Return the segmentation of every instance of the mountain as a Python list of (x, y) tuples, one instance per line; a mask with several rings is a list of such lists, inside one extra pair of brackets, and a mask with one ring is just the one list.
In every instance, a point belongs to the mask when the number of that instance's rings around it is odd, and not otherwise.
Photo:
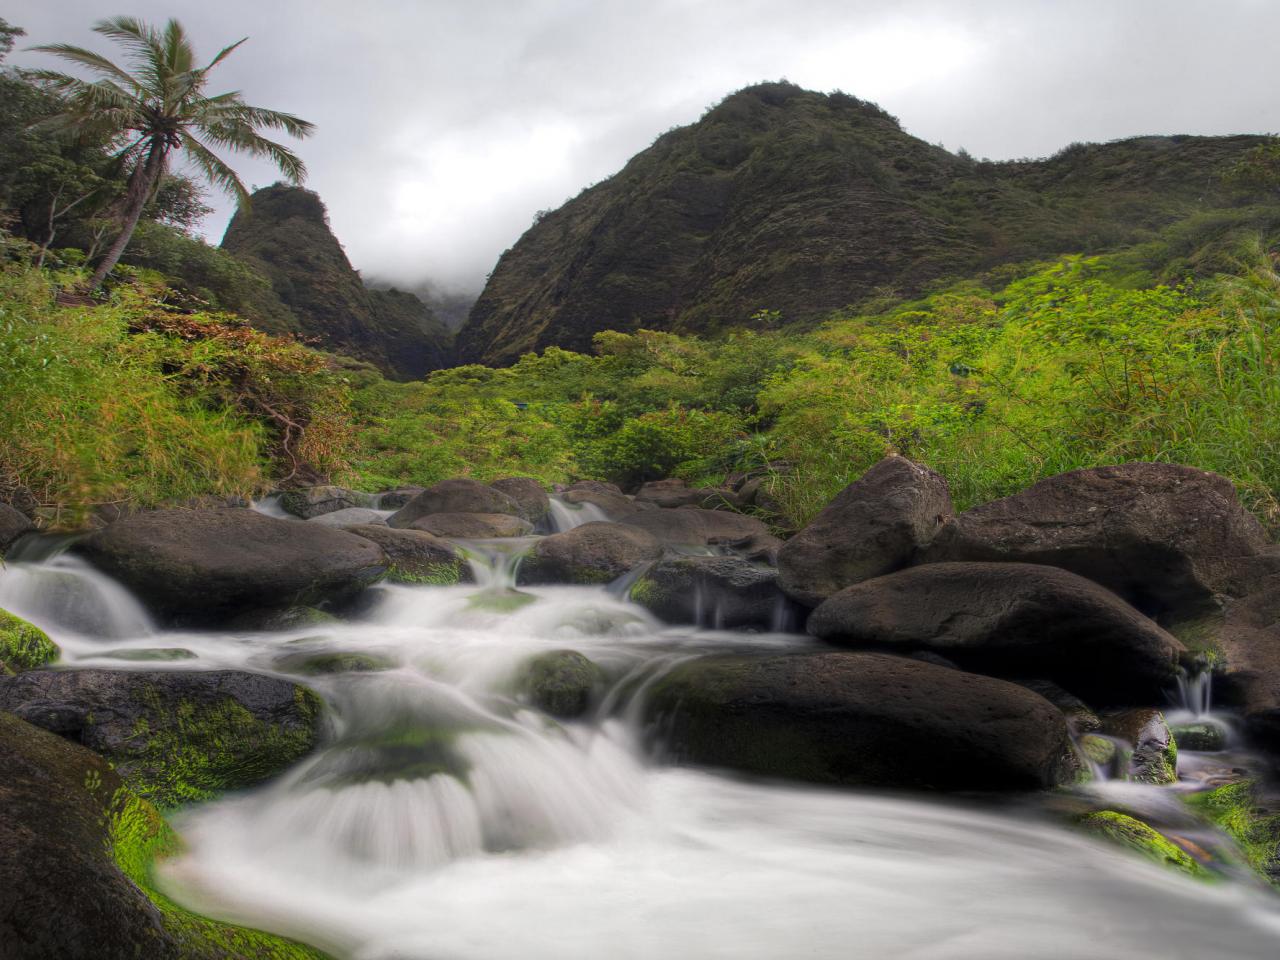
[(314, 192), (280, 183), (254, 192), (250, 206), (235, 213), (222, 240), (222, 248), (251, 265), (269, 279), (275, 293), (296, 319), (296, 329), (302, 336), (317, 339), (325, 349), (363, 359), (379, 367), (389, 377), (400, 380), (418, 379), (432, 370), (451, 365), (452, 335), (425, 304), (410, 292), (367, 289), (329, 227), (325, 206)]
[[(468, 292), (449, 289), (427, 279), (403, 287), (426, 305), (443, 325), (451, 332), (456, 332), (464, 325), (469, 314), (478, 297), (478, 292), (474, 291)], [(386, 280), (376, 277), (364, 279), (366, 286), (373, 290), (394, 289), (395, 285)]]
[(650, 328), (702, 333), (748, 324), (759, 311), (779, 311), (783, 322), (812, 322), (831, 311), (884, 294), (913, 295), (940, 278), (968, 276), (996, 265), (1070, 252), (1094, 252), (1151, 239), (1161, 228), (1195, 214), (1259, 200), (1222, 184), (1221, 173), (1264, 137), (1147, 136), (1101, 145), (1075, 144), (1042, 161), (979, 162), (910, 136), (886, 111), (849, 95), (812, 93), (787, 83), (768, 83), (738, 91), (708, 111), (697, 123), (665, 133), (621, 170), (540, 219), (502, 256), (456, 341), (459, 360), (501, 365), (550, 344), (584, 351), (597, 331)]

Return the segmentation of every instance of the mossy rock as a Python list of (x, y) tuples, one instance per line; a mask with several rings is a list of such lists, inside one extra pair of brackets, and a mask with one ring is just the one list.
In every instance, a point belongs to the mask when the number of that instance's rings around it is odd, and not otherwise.
[(1214, 822), (1236, 841), (1249, 865), (1270, 884), (1280, 889), (1280, 799), (1266, 795), (1256, 781), (1241, 781), (1187, 797), (1187, 803)]
[(389, 783), (402, 780), (424, 779), (438, 775), (447, 775), (466, 783), (470, 764), (457, 748), (456, 740), (461, 731), (451, 728), (405, 725), (346, 740), (325, 751), (308, 773), (308, 782), (333, 788), (369, 782)]
[(536, 601), (537, 597), (531, 594), (516, 590), (493, 590), (476, 594), (469, 598), (468, 603), (469, 608), (502, 614), (513, 613)]
[(194, 659), (198, 656), (187, 648), (146, 648), (122, 649), (106, 651), (98, 655), (100, 658), (134, 662), (167, 662)]
[(1117, 747), (1115, 742), (1105, 737), (1089, 734), (1080, 738), (1079, 745), (1082, 751), (1089, 760), (1100, 767), (1107, 768), (1113, 763), (1117, 754)]
[(295, 606), (285, 608), (252, 610), (238, 615), (228, 625), (234, 629), (270, 632), (280, 632), (339, 622), (336, 617), (318, 608), (307, 606)]
[(1210, 875), (1206, 869), (1190, 855), (1145, 823), (1125, 814), (1108, 810), (1087, 815), (1079, 821), (1079, 825), (1085, 830), (1118, 845), (1139, 853), (1152, 860), (1198, 878), (1206, 878)]
[(1178, 748), (1192, 751), (1215, 752), (1224, 750), (1227, 740), (1227, 731), (1222, 725), (1209, 721), (1199, 721), (1195, 722), (1172, 725), (1171, 731)]
[(44, 632), (27, 621), (0, 608), (0, 674), (9, 674), (41, 667), (58, 659), (61, 651)]
[(237, 671), (122, 671), (92, 669), (71, 671), (34, 670), (11, 678), (0, 678), (0, 710), (9, 710), (32, 724), (74, 739), (110, 760), (128, 785), (142, 797), (164, 807), (208, 799), (224, 791), (251, 786), (272, 777), (308, 754), (318, 741), (323, 723), (323, 704), (311, 690), (284, 679)]
[(582, 716), (589, 708), (594, 697), (604, 684), (604, 675), (601, 668), (581, 653), (571, 650), (559, 650), (540, 654), (527, 661), (517, 682), (518, 694), (540, 709), (554, 716), (568, 719)]
[(132, 794), (106, 760), (83, 747), (32, 726), (11, 715), (0, 712), (0, 805), (5, 812), (0, 828), (0, 914), (4, 917), (4, 955), (7, 960), (46, 960), (53, 957), (92, 957), (104, 960), (145, 957), (154, 960), (324, 960), (320, 951), (272, 934), (211, 920), (186, 910), (155, 890), (152, 864), (179, 851), (181, 843), (153, 806)]
[(273, 664), (275, 668), (284, 672), (314, 676), (332, 674), (358, 672), (374, 672), (395, 668), (395, 663), (388, 658), (364, 653), (338, 651), (314, 653), (300, 652), (287, 654), (276, 659)]

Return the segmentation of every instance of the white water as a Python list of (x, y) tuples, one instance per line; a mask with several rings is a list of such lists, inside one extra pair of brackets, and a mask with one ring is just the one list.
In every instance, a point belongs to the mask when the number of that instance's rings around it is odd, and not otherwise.
[[(638, 746), (635, 722), (626, 710), (562, 725), (520, 704), (509, 692), (520, 665), (531, 653), (573, 647), (595, 660), (628, 689), (677, 659), (725, 648), (772, 650), (806, 647), (806, 638), (663, 629), (646, 612), (599, 588), (527, 588), (511, 604), (510, 566), (496, 565), (484, 586), (377, 588), (378, 602), (362, 621), (276, 634), (153, 632), (143, 619), (122, 636), (105, 639), (54, 603), (39, 615), (73, 665), (117, 666), (121, 649), (186, 648), (197, 659), (145, 665), (170, 669), (235, 667), (271, 672), (276, 657), (299, 652), (358, 651), (386, 658), (391, 670), (308, 679), (330, 704), (334, 720), (331, 743), (269, 786), (183, 812), (176, 820), (188, 852), (161, 868), (165, 890), (196, 910), (295, 936), (357, 960), (495, 958), (868, 958), (872, 960), (995, 960), (1273, 958), (1280, 954), (1280, 917), (1274, 897), (1238, 882), (1203, 885), (1070, 832), (1034, 810), (759, 783), (703, 772), (652, 766)], [(63, 557), (44, 572), (15, 563), (0, 571), (0, 607), (15, 599), (37, 608), (45, 573), (80, 577), (103, 621), (117, 633), (137, 615), (136, 605), (111, 582)]]
[(564, 532), (587, 522), (609, 521), (608, 515), (597, 505), (589, 503), (570, 504), (553, 495), (550, 499), (550, 522), (554, 533)]

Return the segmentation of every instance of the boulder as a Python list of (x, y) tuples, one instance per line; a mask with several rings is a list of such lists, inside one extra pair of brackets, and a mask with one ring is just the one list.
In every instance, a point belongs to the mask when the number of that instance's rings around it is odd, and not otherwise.
[(439, 482), (429, 487), (409, 501), (386, 521), (393, 528), (404, 528), (414, 526), (415, 521), (433, 514), (500, 514), (519, 517), (521, 512), (518, 504), (513, 498), (498, 490), (469, 478), (458, 478)]
[(371, 540), (381, 547), (390, 561), (388, 579), (393, 582), (449, 585), (464, 581), (469, 582), (471, 578), (469, 567), (454, 545), (424, 530), (412, 529), (394, 529), (384, 525), (360, 525), (346, 528), (348, 532)]
[(381, 512), (371, 508), (353, 507), (338, 510), (310, 518), (308, 522), (338, 528), (345, 528), (356, 525), (368, 524), (385, 525), (386, 520)]
[(710, 509), (733, 509), (738, 507), (740, 502), (736, 493), (732, 489), (711, 487), (691, 488), (682, 479), (672, 478), (663, 480), (653, 481), (643, 484), (635, 496), (635, 503), (649, 503), (661, 508), (692, 507)]
[(550, 500), (548, 494), (539, 481), (526, 477), (499, 478), (490, 484), (492, 488), (510, 497), (517, 504), (522, 518), (535, 525), (541, 522), (550, 513)]
[(645, 713), (676, 759), (763, 775), (821, 783), (912, 787), (943, 790), (1022, 790), (1047, 788), (1071, 781), (1079, 770), (1062, 713), (1036, 694), (1012, 683), (884, 654), (835, 652), (765, 657), (733, 655), (708, 657), (681, 663), (653, 684), (645, 703)]
[(35, 526), (29, 518), (13, 507), (5, 503), (0, 503), (0, 559), (4, 556), (5, 552), (22, 536), (35, 530)]
[(0, 680), (0, 708), (30, 723), (78, 742), (108, 759), (135, 792), (162, 807), (209, 798), (222, 791), (246, 787), (270, 778), (306, 755), (317, 743), (323, 720), (322, 704), (312, 691), (283, 679), (238, 671), (123, 671), (92, 669), (71, 671), (36, 670)]
[(435, 536), (459, 539), (487, 539), (526, 536), (534, 529), (529, 522), (516, 515), (500, 513), (436, 513), (417, 518), (403, 528), (425, 532)]
[(1129, 744), (1126, 768), (1122, 772), (1127, 779), (1158, 785), (1167, 785), (1177, 781), (1177, 747), (1162, 712), (1151, 708), (1136, 708), (1104, 717), (1102, 732)]
[(946, 481), (935, 472), (897, 455), (880, 461), (827, 505), (809, 525), (785, 543), (777, 554), (781, 587), (790, 597), (811, 608), (843, 588), (909, 566), (918, 551), (927, 545), (954, 513)]
[(756, 518), (730, 512), (695, 509), (655, 510), (633, 512), (619, 522), (647, 531), (665, 545), (676, 547), (698, 547), (717, 546), (724, 547), (749, 558), (772, 562), (776, 557), (782, 542), (771, 534), (766, 524)]
[(1146, 857), (1153, 861), (1201, 879), (1207, 879), (1210, 875), (1193, 857), (1146, 823), (1119, 811), (1101, 811), (1084, 816), (1078, 823), (1081, 829), (1111, 843)]
[(663, 553), (661, 542), (645, 531), (621, 524), (601, 522), (588, 522), (565, 532), (540, 539), (518, 569), (517, 577), (519, 584), (590, 584), (607, 583), (645, 564), (658, 559)]
[(122, 520), (78, 542), (73, 548), (87, 556), (95, 565), (127, 586), (158, 615), (171, 621), (190, 623), (216, 622), (244, 609), (317, 604), (345, 600), (381, 578), (388, 562), (381, 548), (367, 539), (319, 525), (275, 519), (244, 509), (202, 510), (173, 510), (151, 511)]
[(653, 508), (648, 504), (637, 504), (621, 492), (616, 485), (595, 481), (578, 481), (565, 488), (560, 495), (565, 502), (571, 504), (589, 503), (601, 509), (610, 520), (617, 521), (646, 507)]
[(154, 808), (132, 794), (106, 760), (83, 747), (32, 726), (11, 715), (0, 712), (0, 874), (0, 954), (7, 960), (92, 957), (98, 960), (227, 960), (275, 957), (322, 960), (320, 953), (271, 935), (209, 920), (188, 912), (152, 890), (151, 861), (178, 848), (180, 842)]
[(248, 610), (237, 615), (225, 624), (229, 629), (270, 632), (293, 631), (315, 627), (322, 627), (339, 622), (337, 618), (322, 610), (313, 607), (295, 606), (294, 607)]
[(1177, 750), (1208, 752), (1216, 752), (1225, 749), (1228, 741), (1228, 729), (1220, 723), (1207, 719), (1176, 724), (1169, 726)]
[(1090, 702), (1126, 704), (1157, 701), (1174, 679), (1182, 646), (1172, 635), (1097, 584), (1064, 570), (1027, 564), (938, 563), (904, 570), (848, 587), (823, 602), (808, 619), (809, 633), (838, 645), (877, 646), (903, 652), (924, 648), (948, 657), (965, 669), (1005, 676), (1047, 678)]
[(43, 631), (27, 621), (0, 608), (0, 676), (37, 668), (56, 660), (60, 654), (60, 650)]
[(1257, 555), (1267, 543), (1261, 525), (1241, 504), (1230, 482), (1221, 476), (1189, 467), (1160, 463), (1134, 463), (1080, 470), (1048, 478), (1016, 495), (963, 512), (941, 530), (922, 558), (925, 562), (990, 561), (1045, 564), (1065, 568), (1110, 588), (1148, 614), (1164, 619), (1210, 609), (1215, 591), (1210, 569), (1223, 559)]
[(419, 494), (423, 492), (426, 488), (415, 485), (406, 485), (375, 495), (376, 507), (380, 510), (396, 510), (402, 507)]
[(537, 655), (525, 663), (517, 682), (517, 692), (519, 696), (549, 714), (566, 720), (585, 715), (594, 698), (604, 689), (604, 674), (597, 665), (581, 653), (571, 650), (556, 650)]
[(778, 573), (775, 569), (737, 557), (675, 556), (666, 558), (648, 568), (632, 587), (629, 598), (667, 622), (730, 629), (749, 627), (766, 630), (786, 630), (792, 619), (790, 602), (777, 586)]
[(332, 485), (324, 485), (285, 491), (280, 497), (279, 503), (283, 510), (302, 519), (311, 519), (326, 514), (353, 508), (372, 508), (374, 504), (374, 497), (368, 494)]

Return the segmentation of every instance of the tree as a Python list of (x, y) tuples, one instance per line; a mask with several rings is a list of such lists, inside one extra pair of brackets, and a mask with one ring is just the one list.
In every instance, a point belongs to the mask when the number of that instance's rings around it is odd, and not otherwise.
[(162, 32), (132, 17), (121, 16), (99, 22), (92, 29), (125, 47), (130, 69), (126, 69), (87, 49), (62, 43), (35, 47), (88, 70), (99, 78), (91, 81), (50, 70), (35, 70), (28, 74), (62, 99), (63, 110), (40, 124), (43, 129), (71, 140), (110, 141), (127, 175), (127, 187), (118, 211), (120, 232), (97, 266), (88, 286), (97, 288), (123, 253), (144, 210), (162, 183), (173, 153), (185, 150), (187, 160), (209, 183), (247, 204), (249, 192), (234, 171), (213, 151), (223, 149), (271, 159), (291, 183), (302, 183), (306, 166), (291, 150), (261, 135), (259, 128), (282, 130), (298, 139), (310, 135), (313, 125), (290, 114), (251, 106), (235, 91), (207, 97), (204, 92), (209, 73), (248, 38), (222, 49), (205, 67), (198, 67), (194, 50), (180, 22), (170, 18)]

